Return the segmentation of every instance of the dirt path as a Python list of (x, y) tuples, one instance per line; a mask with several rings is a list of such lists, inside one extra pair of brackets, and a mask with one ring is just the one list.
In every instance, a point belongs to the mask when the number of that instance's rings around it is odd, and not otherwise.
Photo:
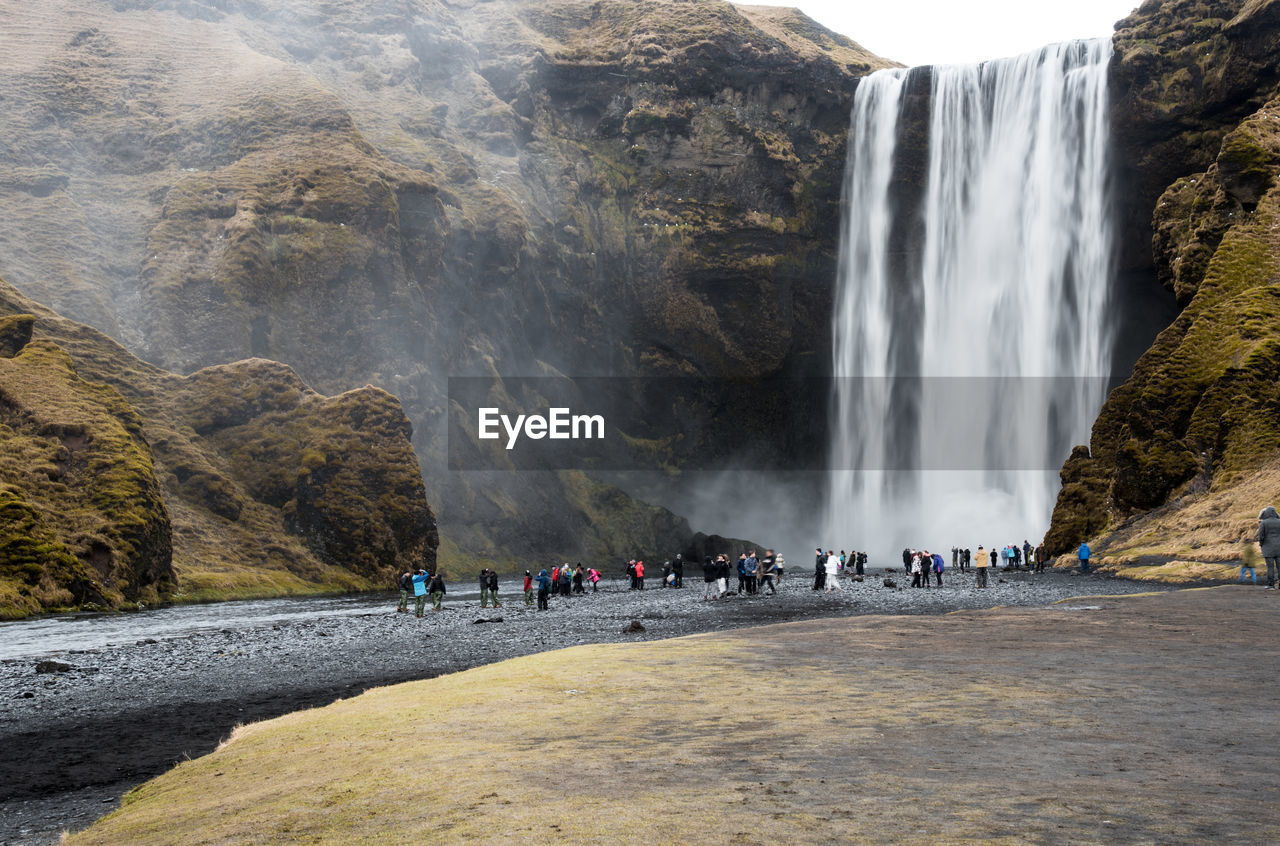
[(1275, 592), (1229, 587), (1123, 599), (1086, 599), (1055, 607), (968, 611), (940, 617), (864, 617), (816, 620), (657, 642), (575, 647), (391, 688), (243, 729), (215, 754), (186, 764), (140, 789), (123, 809), (72, 841), (76, 843), (159, 842), (173, 826), (217, 842), (360, 842), (388, 836), (388, 825), (446, 842), (772, 843), (785, 842), (1029, 842), (1064, 843), (1280, 841), (1280, 763), (1274, 711), (1280, 646), (1268, 635), (1280, 605)]

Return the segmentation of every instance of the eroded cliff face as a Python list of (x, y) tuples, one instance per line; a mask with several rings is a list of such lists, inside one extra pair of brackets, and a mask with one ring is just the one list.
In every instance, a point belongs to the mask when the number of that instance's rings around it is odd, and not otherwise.
[[(461, 474), (444, 472), (447, 375), (787, 375), (822, 372), (828, 359), (828, 316), (849, 102), (856, 77), (886, 63), (795, 12), (703, 0), (333, 3), (189, 0), (101, 3), (59, 0), (44, 5), (6, 2), (0, 96), (15, 141), (0, 167), (0, 204), (23, 211), (0, 224), (0, 269), (26, 292), (119, 338), (151, 362), (184, 373), (252, 356), (284, 361), (326, 393), (371, 383), (398, 396), (412, 419), (431, 497), (439, 506), (450, 554), (517, 565), (531, 556), (613, 556), (681, 548), (691, 533), (673, 514), (636, 503), (619, 523), (586, 507), (578, 478), (554, 473)], [(813, 421), (810, 407), (796, 403), (796, 419)]]
[(1260, 508), (1280, 498), (1280, 228), (1280, 2), (1243, 2), (1148, 2), (1118, 28), (1115, 66), (1119, 154), (1138, 188), (1133, 204), (1151, 200), (1155, 185), (1167, 186), (1152, 203), (1150, 259), (1159, 278), (1181, 305), (1181, 313), (1140, 359), (1131, 378), (1112, 393), (1093, 428), (1090, 450), (1078, 449), (1062, 470), (1063, 487), (1046, 543), (1059, 553), (1090, 537), (1111, 566), (1173, 562), (1144, 574), (1158, 578), (1221, 575), (1203, 563), (1235, 560), (1241, 538), (1252, 536)]
[(183, 377), (147, 365), (99, 332), (60, 317), (0, 283), (0, 618), (73, 607), (112, 608), (174, 599), (187, 601), (389, 587), (405, 568), (434, 565), (438, 536), (410, 439), (411, 427), (394, 396), (369, 386), (329, 398), (312, 391), (288, 366), (254, 359), (211, 368)]

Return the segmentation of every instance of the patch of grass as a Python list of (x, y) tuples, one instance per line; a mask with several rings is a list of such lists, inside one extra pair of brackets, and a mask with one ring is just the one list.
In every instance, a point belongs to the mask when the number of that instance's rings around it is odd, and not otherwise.
[[(1273, 610), (1265, 597), (1228, 588), (1098, 602), (1102, 610), (1018, 609), (920, 617), (826, 620), (645, 643), (579, 647), (520, 658), (440, 678), (379, 689), (324, 707), (238, 728), (220, 748), (128, 793), (120, 808), (68, 843), (164, 843), (179, 829), (197, 843), (371, 843), (411, 836), (449, 843), (812, 843), (851, 842), (980, 843), (1160, 841), (1196, 830), (1257, 842), (1280, 831), (1280, 818), (1263, 803), (1271, 766), (1249, 748), (1226, 744), (1270, 704), (1272, 689), (1263, 681), (1280, 660), (1280, 650), (1264, 642), (1238, 671), (1203, 654), (1225, 619), (1246, 631), (1266, 624)], [(1211, 786), (1217, 790), (1212, 808), (1193, 799)], [(1257, 743), (1273, 743), (1278, 731), (1262, 727)]]

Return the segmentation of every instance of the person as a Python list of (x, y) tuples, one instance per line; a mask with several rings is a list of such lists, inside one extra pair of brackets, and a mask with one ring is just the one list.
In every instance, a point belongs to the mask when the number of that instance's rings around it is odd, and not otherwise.
[(710, 556), (705, 556), (703, 563), (704, 593), (704, 601), (714, 598), (712, 595), (717, 577), (718, 565)]
[(867, 562), (867, 553), (863, 552), (857, 552), (855, 556), (855, 573), (860, 582), (865, 574), (865, 566)]
[(599, 570), (593, 568), (589, 568), (588, 573), (588, 578), (592, 585), (592, 592), (598, 592), (598, 584), (602, 576)]
[(815, 569), (815, 579), (813, 587), (814, 591), (822, 590), (825, 586), (826, 576), (826, 558), (821, 548), (816, 548)]
[(745, 565), (746, 584), (747, 592), (750, 596), (756, 594), (759, 574), (759, 564), (755, 550), (750, 550), (746, 558)]
[(785, 559), (780, 554), (776, 560), (776, 566), (777, 582), (780, 586), (781, 581), (782, 581), (785, 568)]
[(721, 598), (728, 593), (728, 582), (730, 571), (730, 566), (727, 554), (721, 554), (718, 556), (717, 577), (716, 585), (717, 589), (716, 599)]
[(1082, 542), (1078, 550), (1078, 559), (1080, 564), (1081, 572), (1086, 574), (1090, 572), (1090, 565), (1091, 551), (1086, 541)]
[(826, 572), (824, 593), (829, 593), (833, 590), (843, 592), (839, 577), (840, 560), (833, 550), (828, 550), (825, 566)]
[(484, 567), (480, 572), (478, 579), (481, 601), (481, 607), (485, 609), (488, 605), (489, 596), (488, 569)]
[(773, 550), (769, 548), (760, 562), (761, 573), (760, 580), (760, 589), (762, 593), (765, 586), (768, 587), (771, 594), (776, 594), (776, 589), (774, 583), (775, 576), (777, 575), (777, 559)]
[(581, 594), (585, 594), (585, 587), (584, 583), (585, 575), (585, 570), (579, 561), (573, 572), (572, 577), (572, 589), (573, 593)]
[(965, 572), (970, 566), (972, 560), (971, 551), (968, 547), (962, 550), (961, 565), (961, 572)]
[(746, 566), (747, 554), (744, 552), (739, 555), (736, 564), (736, 570), (738, 578), (737, 593), (739, 595), (743, 594), (746, 584)]
[(438, 567), (436, 572), (432, 577), (427, 589), (432, 599), (433, 611), (441, 611), (443, 598), (446, 593), (446, 588), (444, 579)]
[(954, 545), (952, 549), (952, 565), (953, 569), (958, 569), (960, 562), (960, 549)]
[(904, 548), (902, 555), (904, 570), (907, 574), (911, 574), (912, 550), (909, 548)]
[(1035, 560), (1035, 572), (1040, 573), (1044, 572), (1045, 563), (1048, 557), (1043, 542), (1036, 547), (1034, 552)]
[(1253, 585), (1258, 585), (1255, 567), (1257, 562), (1257, 554), (1254, 548), (1253, 542), (1247, 539), (1241, 542), (1242, 549), (1241, 556), (1241, 564), (1237, 583), (1243, 583), (1247, 571), (1252, 580)]
[(526, 570), (524, 576), (523, 587), (524, 599), (524, 603), (526, 607), (534, 605), (534, 599), (533, 578), (530, 571)]
[(417, 573), (412, 578), (412, 584), (415, 597), (415, 615), (418, 619), (424, 616), (425, 604), (427, 598), (428, 576), (425, 569), (419, 569)]
[(979, 545), (974, 562), (976, 581), (977, 588), (987, 588), (987, 572), (990, 561), (983, 546)]
[(673, 587), (682, 589), (683, 585), (684, 563), (682, 554), (678, 553), (675, 558), (672, 564), (673, 573), (675, 577)]
[(635, 560), (632, 560), (627, 563), (626, 571), (629, 578), (629, 584), (630, 582), (629, 590), (635, 590), (636, 588)]
[(572, 571), (568, 562), (564, 562), (558, 572), (557, 586), (559, 595), (566, 597), (570, 597), (571, 591)]
[(548, 599), (552, 580), (544, 567), (537, 578), (537, 610), (549, 610)]
[(642, 560), (637, 560), (635, 568), (637, 590), (644, 591), (644, 565)]
[(498, 597), (498, 576), (495, 570), (490, 569), (488, 572), (487, 582), (491, 599), (494, 608), (498, 608), (502, 607)]
[(932, 568), (936, 581), (936, 586), (941, 587), (943, 582), (942, 577), (945, 567), (944, 559), (941, 554), (935, 553), (932, 557)]
[(397, 613), (407, 613), (408, 609), (408, 598), (412, 590), (412, 573), (407, 571), (399, 578), (398, 583), (400, 595), (399, 604), (397, 608)]
[(922, 562), (920, 553), (916, 553), (911, 556), (910, 567), (910, 571), (912, 578), (911, 587), (916, 588), (927, 587), (928, 582), (926, 577), (922, 582)]
[(671, 560), (664, 561), (662, 566), (660, 587), (664, 588), (668, 587), (669, 580), (671, 580), (672, 575), (671, 564)]
[(1268, 506), (1260, 512), (1259, 519), (1258, 540), (1261, 553), (1267, 568), (1267, 588), (1272, 589), (1280, 588), (1280, 516), (1274, 506)]
[(993, 546), (989, 552), (990, 565), (993, 569), (998, 566), (998, 556), (996, 548)]
[(1033, 566), (1032, 553), (1032, 548), (1028, 540), (1024, 538), (1024, 541), (1022, 549), (1023, 555), (1023, 560), (1028, 571), (1032, 570)]

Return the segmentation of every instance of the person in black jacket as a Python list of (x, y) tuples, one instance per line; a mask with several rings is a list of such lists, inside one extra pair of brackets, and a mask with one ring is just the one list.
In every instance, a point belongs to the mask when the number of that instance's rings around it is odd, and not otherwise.
[(495, 608), (502, 607), (498, 599), (498, 578), (495, 570), (489, 570), (486, 582), (489, 593)]
[(673, 587), (679, 588), (683, 588), (683, 576), (684, 564), (682, 554), (678, 553), (675, 558), (672, 564), (672, 571), (675, 577)]
[(816, 550), (815, 578), (813, 591), (824, 590), (826, 579), (826, 570), (825, 563), (826, 557), (821, 548), (819, 546)]
[(770, 548), (760, 560), (760, 591), (762, 592), (767, 586), (771, 594), (776, 594), (776, 590), (774, 584), (774, 580), (777, 574), (776, 557), (773, 550)]
[(716, 591), (713, 586), (717, 580), (718, 564), (709, 556), (705, 556), (703, 563), (704, 591), (704, 600), (711, 599)]
[(445, 594), (447, 592), (444, 580), (438, 568), (436, 572), (432, 577), (427, 588), (428, 594), (430, 595), (434, 611), (440, 611), (442, 606), (442, 601)]
[(403, 613), (407, 613), (409, 597), (412, 591), (412, 572), (406, 572), (399, 578), (398, 583), (400, 594), (400, 598), (397, 612)]

